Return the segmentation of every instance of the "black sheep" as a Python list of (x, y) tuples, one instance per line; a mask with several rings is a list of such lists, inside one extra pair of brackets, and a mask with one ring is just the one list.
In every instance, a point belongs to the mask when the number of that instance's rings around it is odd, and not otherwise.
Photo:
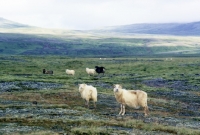
[(48, 71), (45, 70), (47, 69), (43, 69), (43, 74), (53, 74), (53, 71), (52, 70)]
[(43, 74), (47, 73), (46, 72), (46, 69), (43, 69)]
[(98, 74), (103, 73), (104, 75), (105, 71), (105, 67), (101, 67), (95, 66), (95, 70)]

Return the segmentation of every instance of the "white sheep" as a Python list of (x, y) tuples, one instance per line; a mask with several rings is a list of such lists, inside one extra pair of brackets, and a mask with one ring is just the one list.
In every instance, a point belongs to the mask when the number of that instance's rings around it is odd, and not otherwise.
[(74, 76), (75, 75), (75, 71), (73, 70), (66, 69), (66, 73), (69, 75), (73, 75)]
[(95, 69), (92, 69), (86, 68), (86, 71), (88, 75), (94, 75), (96, 73)]
[(119, 115), (124, 115), (125, 113), (125, 107), (126, 105), (130, 107), (132, 107), (138, 109), (139, 107), (143, 107), (144, 109), (145, 116), (147, 116), (149, 111), (148, 109), (147, 102), (147, 93), (141, 90), (128, 90), (122, 89), (122, 86), (118, 84), (115, 84), (113, 89), (115, 97), (118, 103), (120, 103), (121, 109), (119, 113)]
[(79, 84), (79, 91), (81, 95), (81, 96), (86, 102), (87, 107), (89, 108), (89, 101), (92, 100), (93, 100), (94, 106), (96, 109), (96, 105), (95, 102), (97, 102), (97, 89), (94, 87), (90, 85), (84, 84)]

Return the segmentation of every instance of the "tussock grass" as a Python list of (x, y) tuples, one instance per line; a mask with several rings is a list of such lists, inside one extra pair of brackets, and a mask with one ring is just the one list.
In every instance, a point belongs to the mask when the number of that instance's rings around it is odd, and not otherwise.
[(104, 127), (106, 126), (111, 127), (113, 126), (117, 128), (118, 127), (130, 128), (133, 129), (133, 128), (141, 130), (145, 130), (146, 132), (155, 131), (165, 132), (168, 133), (182, 135), (198, 135), (200, 134), (199, 130), (197, 130), (181, 127), (164, 126), (161, 124), (155, 123), (147, 124), (143, 122), (140, 120), (132, 120), (120, 121), (112, 120), (105, 122), (107, 121), (89, 120), (76, 120), (66, 121), (58, 120), (40, 119), (36, 120), (24, 118), (19, 119), (17, 118), (0, 118), (0, 122), (17, 122), (21, 124), (21, 125), (38, 126), (42, 126), (48, 128), (54, 127), (54, 126), (58, 125), (63, 128), (66, 132), (74, 134), (108, 134), (112, 133), (112, 129), (110, 128), (108, 129)]
[[(199, 85), (199, 76), (194, 74), (199, 74), (199, 64), (200, 62), (198, 57), (184, 58), (173, 58), (173, 60), (166, 60), (166, 58), (108, 58), (105, 60), (97, 58), (73, 58), (54, 56), (17, 56), (18, 59), (23, 60), (23, 64), (21, 61), (15, 61), (3, 60), (0, 64), (1, 82), (29, 81), (34, 82), (45, 82), (58, 83), (63, 85), (63, 87), (58, 89), (45, 89), (41, 90), (33, 89), (14, 90), (11, 92), (4, 92), (0, 94), (0, 99), (23, 101), (30, 102), (37, 101), (39, 106), (43, 108), (52, 108), (74, 109), (82, 112), (99, 116), (101, 118), (107, 118), (104, 120), (93, 120), (85, 119), (75, 120), (47, 119), (25, 118), (13, 118), (10, 116), (0, 118), (0, 122), (4, 123), (20, 123), (21, 125), (34, 126), (41, 126), (50, 129), (56, 125), (62, 128), (66, 133), (77, 134), (108, 134), (113, 133), (113, 129), (104, 127), (119, 127), (142, 130), (146, 132), (153, 131), (176, 134), (186, 134), (190, 135), (195, 134), (199, 134), (197, 130), (191, 128), (167, 126), (157, 122), (145, 123), (142, 119), (138, 120), (128, 116), (124, 119), (115, 119), (113, 115), (118, 114), (118, 107), (111, 106), (117, 101), (109, 99), (114, 96), (113, 94), (113, 84), (117, 83), (122, 84), (125, 89), (140, 89), (149, 93), (149, 98), (148, 102), (150, 106), (162, 107), (169, 110), (167, 113), (159, 110), (150, 110), (151, 116), (164, 116), (162, 117), (173, 116), (182, 110), (178, 105), (183, 103), (176, 99), (160, 98), (150, 92), (160, 91), (161, 92), (171, 91), (173, 90), (165, 86), (161, 87), (154, 87), (146, 86), (142, 81), (160, 78), (167, 80), (183, 80), (193, 85)], [(96, 86), (99, 94), (100, 93), (108, 96), (107, 99), (111, 105), (104, 103), (100, 104), (96, 110), (86, 108), (78, 92), (78, 83), (86, 83)], [(106, 67), (106, 71), (105, 75), (88, 76), (85, 70), (86, 67), (92, 68), (97, 65)], [(0, 109), (4, 110), (7, 108), (17, 108), (22, 109), (27, 107), (22, 105), (17, 106), (11, 105), (0, 105)], [(71, 68), (75, 69), (76, 73), (74, 77), (66, 75), (65, 70)], [(44, 68), (54, 71), (54, 75), (42, 74), (42, 69)], [(54, 134), (58, 134), (52, 131), (42, 131), (37, 133), (46, 134), (50, 133)], [(127, 113), (132, 113), (136, 111), (129, 108), (127, 108)], [(194, 95), (199, 95), (198, 91), (194, 91)], [(121, 129), (116, 133), (124, 133)], [(0, 57), (7, 58), (5, 55)], [(104, 112), (109, 115), (103, 115)], [(177, 104), (177, 108), (173, 108)], [(137, 111), (142, 113), (141, 110)]]
[(60, 133), (52, 132), (54, 131), (50, 131), (46, 130), (48, 131), (37, 131), (26, 133), (13, 133), (9, 135), (23, 135), (21, 134), (26, 135), (60, 135)]
[(156, 123), (146, 124), (141, 121), (135, 120), (129, 120), (123, 123), (125, 126), (126, 127), (132, 127), (138, 129), (149, 131), (159, 131), (169, 133), (180, 135), (195, 135), (193, 134), (198, 135), (200, 134), (199, 130), (197, 130), (179, 127), (165, 126), (164, 126), (161, 124)]

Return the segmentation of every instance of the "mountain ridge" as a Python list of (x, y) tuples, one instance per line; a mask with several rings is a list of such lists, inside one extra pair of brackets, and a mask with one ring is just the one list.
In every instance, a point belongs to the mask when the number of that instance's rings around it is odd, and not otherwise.
[(154, 34), (171, 35), (200, 35), (200, 21), (196, 22), (184, 23), (147, 23), (131, 24), (127, 25), (115, 26), (108, 27), (104, 29), (102, 29), (102, 31), (113, 32), (121, 33), (138, 34)]
[[(97, 33), (108, 32), (106, 33), (112, 32), (126, 34), (152, 34), (171, 35), (194, 36), (199, 36), (200, 34), (200, 21), (196, 21), (198, 22), (180, 23), (144, 23), (132, 24), (115, 26), (111, 26), (105, 27), (101, 29), (85, 30), (80, 30), (78, 31), (87, 32), (93, 32)], [(0, 28), (2, 29), (21, 28), (36, 28), (36, 27), (8, 20), (1, 17), (0, 18)]]
[[(131, 25), (127, 25), (122, 27), (114, 27), (107, 29), (86, 31), (66, 30), (48, 29), (30, 26), (17, 23), (7, 20), (0, 18), (0, 54), (3, 55), (63, 55), (75, 57), (106, 57), (141, 56), (171, 55), (170, 57), (174, 55), (200, 55), (199, 51), (200, 49), (200, 41), (199, 37), (195, 35), (191, 38), (190, 36), (174, 36), (162, 34), (153, 35), (147, 34), (133, 34), (131, 33), (133, 30), (138, 32), (147, 31), (154, 31), (154, 32), (162, 30), (165, 28), (165, 31), (170, 30), (168, 29), (177, 28), (175, 30), (180, 32), (179, 30), (185, 31), (189, 29), (198, 31), (199, 27), (199, 22), (195, 23), (189, 24), (182, 26), (179, 24), (174, 23), (168, 24), (157, 25), (157, 24), (148, 25), (140, 24), (136, 26)], [(120, 35), (119, 33), (115, 30), (119, 30)], [(154, 29), (156, 26), (156, 30)]]
[(29, 27), (27, 28), (31, 27), (33, 27), (25, 24), (23, 24), (16, 22), (5, 19), (1, 17), (0, 18), (0, 28), (5, 28), (9, 29), (10, 28), (20, 28)]

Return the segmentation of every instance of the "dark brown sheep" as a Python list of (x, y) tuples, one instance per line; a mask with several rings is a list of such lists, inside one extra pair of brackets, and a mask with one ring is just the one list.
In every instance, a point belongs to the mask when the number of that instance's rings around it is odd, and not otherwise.
[(51, 70), (47, 71), (46, 69), (43, 69), (43, 74), (53, 74), (53, 71)]

